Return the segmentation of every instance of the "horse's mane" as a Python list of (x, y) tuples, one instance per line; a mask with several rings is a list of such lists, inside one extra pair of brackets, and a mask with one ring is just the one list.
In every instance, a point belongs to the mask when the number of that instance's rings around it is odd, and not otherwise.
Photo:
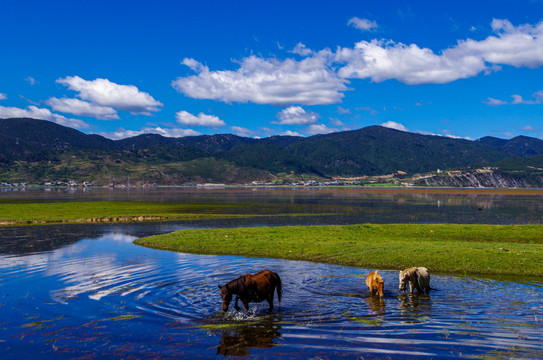
[(245, 289), (245, 275), (243, 275), (231, 281), (226, 284), (227, 288), (233, 293), (235, 294), (239, 294), (241, 292)]
[(413, 276), (416, 276), (416, 272), (417, 268), (416, 267), (412, 267), (401, 271), (401, 276), (404, 278), (408, 278), (406, 279), (413, 278)]

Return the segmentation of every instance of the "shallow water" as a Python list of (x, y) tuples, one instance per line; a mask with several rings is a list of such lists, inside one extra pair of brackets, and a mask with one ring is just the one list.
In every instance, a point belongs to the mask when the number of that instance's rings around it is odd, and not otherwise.
[[(205, 358), (223, 357), (325, 359), (348, 358), (380, 359), (441, 358), (543, 358), (543, 284), (540, 279), (510, 279), (506, 281), (432, 274), (432, 287), (437, 288), (428, 295), (399, 294), (396, 271), (380, 271), (385, 281), (385, 298), (381, 300), (368, 296), (363, 279), (371, 269), (336, 266), (305, 262), (235, 257), (190, 255), (147, 249), (131, 244), (136, 237), (188, 227), (186, 223), (156, 223), (152, 224), (102, 225), (92, 226), (73, 225), (0, 229), (0, 348), (5, 359), (26, 358)], [(283, 280), (283, 300), (273, 313), (267, 313), (267, 303), (251, 304), (250, 312), (222, 311), (218, 286), (244, 273), (253, 273), (265, 268), (278, 272)]]
[(309, 187), (305, 188), (275, 188), (228, 188), (222, 189), (208, 188), (140, 188), (130, 189), (78, 188), (37, 190), (9, 188), (0, 189), (0, 201), (15, 201), (138, 201), (261, 204), (265, 207), (270, 204), (281, 213), (325, 213), (327, 216), (306, 216), (296, 219), (265, 219), (266, 223), (279, 224), (345, 224), (368, 223), (422, 223), (543, 224), (543, 190), (440, 189), (330, 188)]

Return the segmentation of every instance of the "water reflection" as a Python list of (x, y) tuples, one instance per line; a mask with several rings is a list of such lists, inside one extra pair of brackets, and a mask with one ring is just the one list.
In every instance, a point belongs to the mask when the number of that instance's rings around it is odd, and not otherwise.
[(400, 303), (398, 307), (401, 314), (403, 318), (408, 320), (402, 320), (405, 322), (414, 323), (427, 321), (432, 315), (432, 304), (430, 295), (422, 294), (399, 294), (398, 297)]
[[(67, 240), (80, 229), (87, 237), (63, 244), (56, 243), (47, 250), (31, 252), (24, 250), (0, 255), (0, 309), (1, 313), (0, 340), (6, 359), (33, 357), (42, 359), (103, 358), (212, 358), (216, 356), (273, 359), (279, 357), (296, 359), (345, 357), (350, 358), (389, 358), (396, 359), (482, 357), (543, 358), (543, 285), (540, 279), (485, 279), (432, 274), (432, 285), (438, 289), (430, 295), (398, 293), (398, 271), (379, 271), (385, 282), (385, 298), (370, 296), (364, 280), (370, 270), (296, 261), (182, 254), (136, 247), (131, 241), (138, 236), (171, 231), (187, 225), (179, 223), (113, 225), (41, 227)], [(273, 314), (267, 314), (267, 303), (251, 304), (251, 311), (223, 313), (217, 286), (244, 273), (254, 273), (265, 268), (275, 271), (282, 277), (284, 291), (281, 304)], [(9, 242), (14, 230), (21, 239), (40, 241), (41, 235), (31, 227), (0, 231), (0, 243)]]
[(281, 336), (281, 323), (280, 316), (276, 318), (265, 318), (253, 323), (235, 325), (231, 328), (220, 331), (221, 337), (220, 342), (217, 348), (217, 354), (221, 354), (225, 356), (246, 356), (250, 354), (250, 350), (254, 348), (263, 349), (268, 349), (276, 345), (278, 340)]
[[(106, 200), (176, 202), (225, 203), (271, 206), (285, 214), (295, 214), (304, 213), (311, 209), (315, 212), (328, 213), (325, 217), (310, 217), (291, 219), (290, 224), (342, 224), (365, 223), (436, 223), (440, 222), (455, 223), (518, 224), (543, 224), (543, 190), (444, 189), (422, 189), (312, 188), (237, 188), (215, 189), (187, 188), (162, 188), (108, 189), (98, 188), (84, 190), (76, 189), (29, 190), (24, 192), (8, 191), (1, 194), (3, 201), (17, 201), (22, 199), (32, 201), (89, 201)], [(259, 207), (246, 207), (251, 211), (259, 212)], [(271, 217), (264, 221), (274, 224), (275, 218)]]
[(373, 295), (369, 295), (369, 296), (365, 298), (365, 301), (368, 306), (369, 311), (370, 309), (369, 315), (383, 315), (385, 312), (386, 303), (384, 297), (375, 296)]

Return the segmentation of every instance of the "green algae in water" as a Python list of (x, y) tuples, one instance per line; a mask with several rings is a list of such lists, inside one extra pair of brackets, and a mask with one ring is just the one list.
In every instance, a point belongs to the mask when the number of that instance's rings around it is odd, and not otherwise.
[(22, 325), (23, 328), (42, 328), (46, 326), (46, 324), (48, 324), (52, 322), (57, 321), (63, 320), (63, 317), (58, 317), (58, 318), (47, 320), (42, 320), (29, 323), (25, 324)]
[(375, 320), (363, 318), (355, 317), (350, 317), (346, 319), (348, 320), (348, 321), (356, 323), (364, 324), (371, 327), (378, 327), (383, 326), (383, 322), (379, 320)]
[(116, 317), (109, 318), (101, 320), (102, 321), (119, 321), (132, 320), (141, 317), (141, 315), (125, 314), (127, 315), (120, 315)]

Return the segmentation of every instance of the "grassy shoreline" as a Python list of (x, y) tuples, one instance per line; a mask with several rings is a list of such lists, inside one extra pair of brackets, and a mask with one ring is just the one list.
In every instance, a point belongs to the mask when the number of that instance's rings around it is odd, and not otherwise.
[[(259, 216), (302, 216), (325, 215), (330, 213), (330, 207), (322, 207), (325, 212), (315, 212), (311, 205), (284, 206), (277, 204), (262, 204), (252, 203), (248, 204), (232, 203), (190, 203), (156, 202), (116, 201), (94, 201), (82, 202), (24, 202), (18, 203), (0, 202), (0, 226), (11, 226), (49, 224), (92, 223), (133, 222), (154, 221), (193, 220), (231, 218), (243, 218)], [(341, 211), (349, 211), (349, 208), (341, 207)]]
[(102, 201), (91, 202), (54, 202), (10, 203), (0, 203), (0, 226), (47, 224), (74, 223), (115, 222), (155, 221), (174, 220), (190, 220), (208, 218), (216, 218), (235, 217), (240, 215), (233, 214), (234, 205), (208, 204), (195, 203), (191, 204), (183, 204), (159, 202)]
[(339, 225), (232, 228), (223, 229), (182, 230), (173, 233), (137, 239), (135, 244), (153, 248), (188, 253), (241, 256), (301, 260), (378, 269), (398, 270), (411, 266), (425, 266), (435, 273), (494, 275), (518, 275), (543, 277), (543, 225), (463, 225), (447, 224), (423, 225), (407, 224), (381, 225), (365, 224), (361, 225)]

